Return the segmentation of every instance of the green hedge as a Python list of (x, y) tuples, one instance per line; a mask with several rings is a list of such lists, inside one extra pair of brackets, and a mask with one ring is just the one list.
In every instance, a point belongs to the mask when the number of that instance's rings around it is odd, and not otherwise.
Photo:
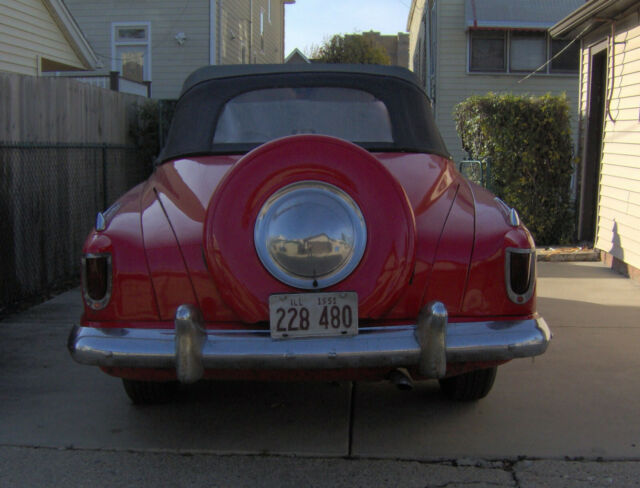
[(570, 242), (573, 238), (574, 229), (573, 208), (570, 192), (570, 185), (573, 172), (573, 155), (568, 102), (565, 96), (546, 95), (537, 97), (490, 93), (486, 95), (472, 97), (457, 105), (453, 114), (463, 147), (473, 159), (490, 158), (491, 188), (494, 193), (517, 210), (538, 244), (560, 244)]
[(175, 110), (176, 100), (171, 100), (149, 99), (138, 105), (135, 116), (131, 122), (129, 132), (138, 150), (139, 156), (142, 160), (151, 164), (155, 161), (165, 142), (172, 117)]

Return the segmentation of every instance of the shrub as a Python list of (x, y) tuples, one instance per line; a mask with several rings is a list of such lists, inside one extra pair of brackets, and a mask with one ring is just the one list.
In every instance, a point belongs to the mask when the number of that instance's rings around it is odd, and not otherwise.
[(342, 63), (371, 64), (390, 65), (390, 59), (384, 47), (377, 43), (374, 38), (364, 35), (352, 34), (354, 35), (335, 35), (316, 50), (312, 55), (313, 58), (326, 63)]
[(139, 157), (148, 164), (153, 164), (164, 144), (172, 116), (175, 110), (176, 100), (161, 100), (149, 99), (137, 106), (136, 116), (130, 125), (129, 131), (138, 151)]
[(566, 96), (547, 95), (536, 97), (489, 93), (483, 96), (474, 96), (457, 105), (453, 114), (463, 147), (473, 159), (490, 158), (491, 188), (494, 193), (517, 210), (538, 244), (557, 244), (569, 242), (573, 239), (574, 226), (570, 187), (573, 170), (573, 155), (568, 104)]

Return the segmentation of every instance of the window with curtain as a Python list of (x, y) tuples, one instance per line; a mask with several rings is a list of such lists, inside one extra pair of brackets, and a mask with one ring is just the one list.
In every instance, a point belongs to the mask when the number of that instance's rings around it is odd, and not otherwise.
[(469, 51), (468, 72), (505, 73), (528, 73), (536, 70), (551, 60), (538, 74), (570, 74), (578, 72), (579, 60), (579, 43), (574, 43), (570, 46), (556, 58), (553, 58), (566, 47), (570, 41), (551, 39), (545, 31), (529, 31), (509, 29), (496, 30), (469, 30)]
[(510, 36), (510, 50), (509, 55), (510, 67), (510, 71), (534, 71), (545, 63), (547, 59), (546, 52), (546, 34), (541, 32), (512, 32)]
[(505, 71), (505, 62), (506, 56), (505, 43), (506, 31), (472, 31), (471, 36), (470, 71)]

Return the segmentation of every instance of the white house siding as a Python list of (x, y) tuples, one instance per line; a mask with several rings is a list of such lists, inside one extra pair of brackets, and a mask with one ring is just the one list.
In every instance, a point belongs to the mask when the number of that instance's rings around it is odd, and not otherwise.
[(39, 75), (39, 56), (67, 65), (81, 69), (85, 68), (45, 6), (41, 0), (0, 0), (0, 71), (5, 71), (28, 75)]
[[(603, 152), (600, 173), (598, 216), (595, 246), (634, 267), (640, 270), (640, 19), (636, 12), (615, 24), (615, 59), (611, 43), (609, 43), (607, 92), (610, 99), (609, 112), (605, 115)], [(586, 114), (588, 92), (589, 54), (592, 47), (606, 38), (612, 27), (607, 26), (585, 38), (583, 42), (583, 57), (581, 101), (581, 113)], [(610, 76), (614, 72), (613, 83)]]
[[(107, 69), (112, 69), (111, 22), (151, 22), (151, 93), (154, 98), (177, 98), (184, 80), (189, 73), (201, 66), (209, 64), (209, 0), (192, 0), (188, 2), (178, 2), (171, 0), (155, 0), (151, 2), (135, 0), (64, 0), (66, 4), (99, 58)], [(174, 38), (178, 32), (185, 32), (186, 40), (181, 47)]]
[(437, 22), (438, 30), (437, 39), (438, 51), (436, 75), (435, 110), (437, 122), (446, 144), (454, 159), (458, 161), (466, 157), (457, 134), (452, 114), (455, 106), (470, 96), (485, 94), (489, 92), (500, 93), (507, 92), (539, 96), (548, 93), (559, 94), (565, 92), (570, 103), (570, 113), (572, 117), (572, 132), (575, 138), (578, 127), (576, 114), (577, 110), (578, 77), (574, 75), (537, 75), (521, 82), (527, 73), (517, 75), (507, 74), (491, 75), (467, 73), (467, 36), (465, 22), (465, 0), (439, 0), (437, 4)]

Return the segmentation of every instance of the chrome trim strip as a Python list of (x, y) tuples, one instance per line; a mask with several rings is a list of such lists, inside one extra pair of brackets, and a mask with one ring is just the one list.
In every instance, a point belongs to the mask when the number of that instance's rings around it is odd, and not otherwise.
[[(357, 336), (349, 337), (272, 340), (268, 330), (206, 330), (206, 340), (202, 346), (202, 366), (207, 369), (316, 369), (411, 366), (420, 364), (423, 355), (421, 346), (416, 336), (417, 325), (399, 325), (380, 327), (362, 327)], [(73, 358), (79, 363), (103, 366), (158, 368), (176, 368), (175, 342), (176, 332), (172, 329), (98, 328), (76, 326), (70, 332), (68, 347)], [(450, 363), (460, 362), (505, 360), (542, 354), (547, 348), (552, 334), (542, 316), (522, 320), (486, 322), (448, 323), (446, 327), (446, 361)]]
[(104, 231), (106, 228), (106, 219), (103, 213), (102, 212), (98, 212), (96, 217), (95, 230), (99, 232)]
[(516, 210), (513, 208), (511, 208), (509, 214), (509, 222), (511, 226), (515, 227), (519, 227), (520, 223), (520, 219), (518, 214)]
[(504, 212), (509, 224), (513, 227), (519, 227), (521, 222), (517, 211), (501, 199), (497, 197), (494, 197), (494, 201), (498, 203)]
[(498, 197), (494, 197), (494, 201), (499, 204), (502, 208), (502, 209), (507, 216), (511, 208), (503, 200)]

